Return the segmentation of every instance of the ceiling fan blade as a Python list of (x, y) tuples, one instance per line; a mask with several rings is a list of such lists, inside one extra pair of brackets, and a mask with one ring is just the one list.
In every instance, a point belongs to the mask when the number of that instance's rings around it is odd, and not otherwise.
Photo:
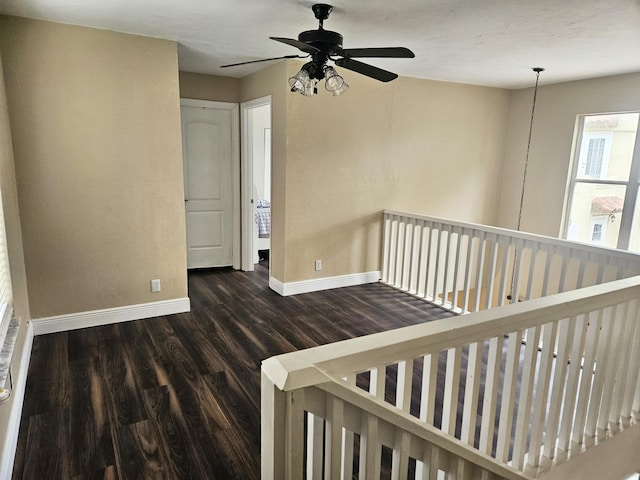
[(387, 71), (359, 61), (347, 58), (342, 58), (335, 61), (336, 65), (383, 82), (388, 82), (398, 77), (397, 74)]
[(231, 64), (225, 65), (221, 65), (220, 68), (223, 68), (232, 67), (250, 64), (263, 62), (277, 60), (281, 59), (300, 58), (306, 58), (306, 56), (294, 55), (286, 55), (288, 56), (283, 56), (264, 59), (249, 61)]
[(306, 43), (293, 39), (278, 37), (269, 37), (270, 39), (293, 46), (297, 48), (306, 53), (312, 54), (321, 50)]
[(366, 48), (344, 49), (343, 52), (344, 55), (352, 58), (365, 57), (406, 58), (414, 58), (415, 54), (410, 49), (403, 47), (383, 47), (379, 48)]

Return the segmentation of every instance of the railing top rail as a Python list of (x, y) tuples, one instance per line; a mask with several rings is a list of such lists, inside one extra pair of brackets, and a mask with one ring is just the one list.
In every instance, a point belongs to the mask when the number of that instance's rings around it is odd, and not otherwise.
[(389, 210), (384, 210), (382, 214), (404, 217), (436, 223), (442, 223), (462, 228), (478, 230), (496, 235), (507, 236), (535, 242), (540, 242), (557, 247), (568, 248), (581, 251), (590, 254), (610, 257), (640, 263), (640, 254), (604, 247), (599, 247), (587, 244), (541, 235), (512, 230), (504, 228), (466, 222), (462, 222), (448, 219), (428, 216), (414, 213)]
[(518, 303), (448, 319), (420, 324), (315, 347), (269, 358), (262, 363), (262, 370), (279, 389), (287, 391), (327, 382), (336, 377), (404, 359), (441, 351), (445, 349), (540, 325), (615, 305), (633, 298), (640, 298), (640, 275), (602, 284)]

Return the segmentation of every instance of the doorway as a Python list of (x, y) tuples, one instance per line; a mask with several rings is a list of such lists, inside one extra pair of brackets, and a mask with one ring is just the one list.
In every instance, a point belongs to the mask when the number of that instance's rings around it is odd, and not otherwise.
[(241, 137), (243, 154), (242, 171), (242, 201), (243, 205), (242, 220), (243, 233), (242, 242), (242, 269), (246, 271), (254, 271), (254, 265), (262, 259), (269, 258), (271, 238), (271, 97), (267, 96), (241, 104)]
[(239, 172), (238, 105), (231, 103), (181, 99), (181, 116), (183, 152), (186, 233), (187, 241), (187, 269), (232, 266), (237, 269), (240, 265)]

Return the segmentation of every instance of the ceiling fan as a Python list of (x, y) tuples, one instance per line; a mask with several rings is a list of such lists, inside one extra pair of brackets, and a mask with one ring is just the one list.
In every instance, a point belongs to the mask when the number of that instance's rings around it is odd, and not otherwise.
[(311, 57), (311, 61), (305, 64), (297, 74), (289, 79), (289, 84), (292, 92), (298, 92), (304, 95), (310, 96), (317, 93), (316, 85), (318, 80), (325, 79), (325, 88), (335, 95), (340, 95), (349, 88), (345, 81), (332, 66), (326, 65), (330, 59), (335, 65), (358, 73), (383, 82), (388, 82), (397, 78), (397, 74), (356, 60), (353, 58), (415, 58), (414, 52), (404, 47), (390, 47), (342, 49), (343, 36), (339, 33), (323, 29), (323, 22), (328, 18), (334, 7), (327, 4), (315, 4), (312, 8), (315, 18), (319, 20), (319, 27), (315, 30), (304, 31), (298, 35), (298, 40), (294, 39), (278, 37), (269, 37), (271, 39), (297, 48), (308, 55), (289, 55), (220, 66), (224, 68), (288, 58), (306, 58)]

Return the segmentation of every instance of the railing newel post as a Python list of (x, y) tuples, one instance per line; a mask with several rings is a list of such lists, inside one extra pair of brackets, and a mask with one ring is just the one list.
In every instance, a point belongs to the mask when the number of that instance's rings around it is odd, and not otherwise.
[(286, 465), (286, 438), (285, 434), (287, 430), (286, 419), (286, 394), (277, 387), (263, 370), (261, 377), (261, 480), (280, 480), (285, 479)]

